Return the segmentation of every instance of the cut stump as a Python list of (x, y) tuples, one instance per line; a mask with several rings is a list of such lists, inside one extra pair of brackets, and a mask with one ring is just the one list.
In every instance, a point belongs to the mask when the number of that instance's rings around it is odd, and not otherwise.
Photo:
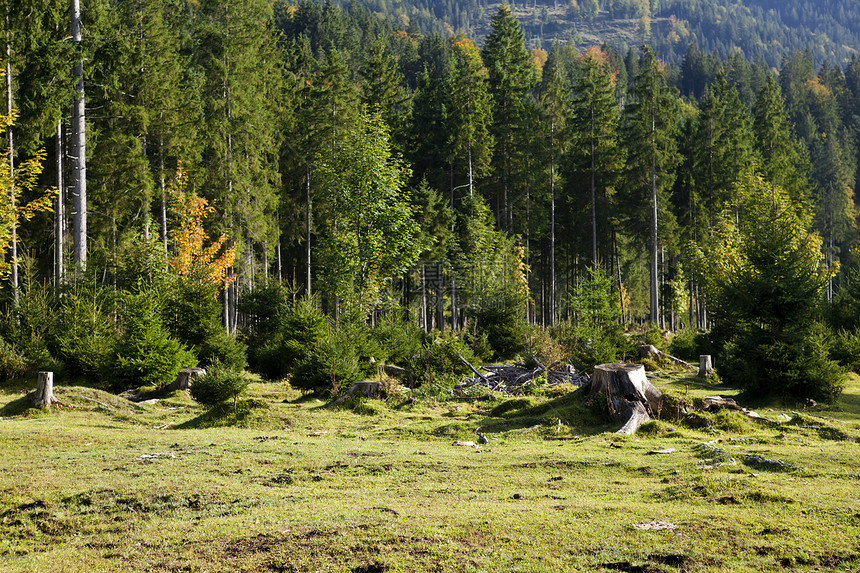
[(190, 390), (194, 380), (206, 374), (206, 370), (202, 368), (186, 368), (181, 370), (180, 370), (174, 382), (167, 388), (171, 391), (178, 390)]
[(661, 392), (647, 380), (644, 367), (640, 364), (618, 363), (596, 365), (591, 383), (590, 396), (602, 394), (606, 397), (608, 410), (611, 418), (624, 424), (616, 433), (626, 435), (633, 434), (644, 423), (659, 416), (665, 404), (665, 400)]
[(352, 385), (346, 393), (329, 404), (328, 407), (339, 405), (345, 402), (356, 395), (360, 395), (369, 398), (376, 398), (378, 399), (387, 397), (388, 393), (388, 388), (386, 384), (382, 382), (360, 382)]
[(702, 378), (706, 378), (714, 372), (713, 364), (711, 355), (700, 355), (700, 362), (697, 377)]
[(50, 407), (54, 400), (53, 389), (53, 372), (42, 371), (38, 373), (37, 386), (36, 392), (33, 396), (33, 401), (35, 406), (46, 409)]

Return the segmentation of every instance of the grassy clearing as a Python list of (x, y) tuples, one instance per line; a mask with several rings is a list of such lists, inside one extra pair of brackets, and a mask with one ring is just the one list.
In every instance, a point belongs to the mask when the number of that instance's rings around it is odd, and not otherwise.
[[(139, 405), (92, 389), (59, 387), (56, 394), (63, 404), (47, 413), (24, 408), (20, 389), (11, 389), (0, 396), (0, 571), (644, 571), (860, 571), (860, 497), (857, 492), (860, 427), (860, 381), (855, 376), (838, 406), (793, 414), (794, 405), (757, 405), (759, 413), (785, 422), (778, 427), (755, 426), (735, 414), (710, 416), (711, 427), (701, 431), (662, 421), (649, 424), (636, 437), (620, 437), (579, 394), (505, 399), (494, 396), (440, 404), (426, 400), (359, 401), (351, 409), (333, 410), (278, 384), (255, 384), (236, 413), (228, 408), (205, 412), (180, 392), (153, 404)], [(665, 391), (688, 400), (727, 391), (696, 385), (678, 375), (657, 373), (650, 378)], [(477, 429), (490, 439), (485, 446), (453, 446), (453, 441), (477, 441)]]

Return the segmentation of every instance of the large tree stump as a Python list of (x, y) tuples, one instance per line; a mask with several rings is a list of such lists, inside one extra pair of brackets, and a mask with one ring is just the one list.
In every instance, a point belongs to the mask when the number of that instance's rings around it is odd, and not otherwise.
[(329, 404), (328, 407), (338, 406), (357, 395), (360, 395), (369, 398), (374, 398), (379, 399), (387, 397), (388, 393), (388, 386), (382, 382), (360, 382), (352, 385), (346, 393)]
[(180, 370), (176, 379), (168, 388), (170, 391), (179, 390), (190, 390), (194, 380), (206, 374), (206, 370), (202, 368), (188, 368)]
[(53, 389), (53, 372), (42, 371), (38, 373), (37, 386), (36, 392), (33, 396), (33, 401), (36, 406), (42, 408), (49, 408), (54, 400)]
[(706, 378), (714, 372), (713, 364), (711, 355), (700, 355), (700, 363), (698, 372), (697, 377), (702, 378)]
[(592, 397), (602, 393), (605, 397), (611, 418), (624, 424), (616, 433), (627, 435), (633, 434), (643, 423), (659, 416), (664, 406), (664, 398), (661, 392), (647, 380), (644, 367), (640, 364), (618, 363), (596, 365), (592, 378), (590, 393)]

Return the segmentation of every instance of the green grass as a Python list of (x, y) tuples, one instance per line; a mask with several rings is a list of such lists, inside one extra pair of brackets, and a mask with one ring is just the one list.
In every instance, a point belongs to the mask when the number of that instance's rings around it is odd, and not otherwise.
[[(529, 571), (860, 571), (860, 467), (857, 462), (860, 432), (860, 379), (853, 377), (840, 404), (799, 412), (794, 404), (758, 404), (759, 414), (786, 422), (776, 428), (749, 423), (735, 413), (710, 415), (708, 429), (693, 429), (673, 421), (655, 421), (634, 437), (619, 437), (581, 393), (535, 398), (486, 397), (441, 403), (428, 399), (355, 402), (350, 408), (328, 409), (319, 401), (278, 384), (254, 384), (240, 407), (205, 411), (180, 392), (142, 407), (97, 390), (57, 387), (60, 405), (47, 412), (27, 408), (19, 387), (0, 396), (0, 571)], [(689, 401), (710, 394), (735, 395), (718, 387), (700, 387), (676, 374), (655, 373), (649, 377), (666, 392)], [(640, 530), (633, 525), (664, 520), (678, 527), (673, 530)], [(452, 445), (455, 440), (477, 442), (477, 429), (489, 437), (489, 445), (474, 447)], [(674, 454), (648, 455), (672, 447)], [(752, 460), (779, 460), (779, 466)]]

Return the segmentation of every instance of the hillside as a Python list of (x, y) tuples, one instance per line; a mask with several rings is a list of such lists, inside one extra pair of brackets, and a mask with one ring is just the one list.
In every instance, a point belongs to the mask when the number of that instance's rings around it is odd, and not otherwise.
[[(809, 48), (817, 65), (826, 60), (842, 64), (854, 57), (860, 45), (860, 5), (849, 0), (651, 0), (650, 5), (643, 0), (571, 0), (534, 0), (511, 3), (531, 45), (547, 47), (554, 40), (574, 42), (582, 47), (606, 43), (622, 48), (647, 43), (653, 46), (664, 60), (676, 64), (681, 61), (688, 45), (693, 41), (706, 52), (716, 51), (723, 57), (738, 49), (750, 61), (760, 58), (771, 67), (779, 67), (784, 54)], [(484, 37), (497, 2), (434, 0), (403, 0), (396, 2), (381, 0), (358, 0), (360, 4), (406, 28), (412, 27), (423, 32), (464, 33), (469, 36)], [(338, 0), (341, 5), (350, 4), (344, 0)]]

